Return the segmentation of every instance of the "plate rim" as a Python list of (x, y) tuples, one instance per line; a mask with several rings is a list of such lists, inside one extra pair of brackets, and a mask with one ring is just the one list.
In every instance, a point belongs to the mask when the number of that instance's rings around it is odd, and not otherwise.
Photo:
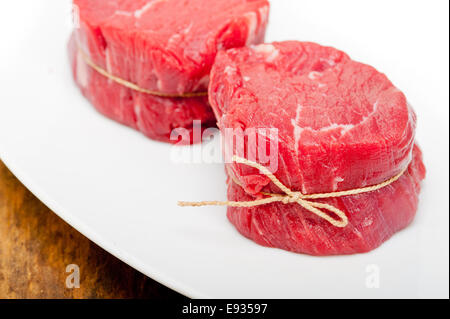
[[(166, 287), (188, 298), (201, 299), (207, 299), (212, 297), (203, 294), (190, 287), (181, 284), (176, 280), (156, 270), (150, 265), (144, 267), (136, 258), (119, 249), (114, 249), (106, 240), (102, 240), (101, 235), (97, 234), (93, 229), (77, 219), (74, 215), (70, 213), (70, 210), (64, 209), (44, 191), (25, 173), (20, 169), (19, 165), (15, 165), (13, 160), (7, 156), (0, 144), (0, 159), (16, 178), (40, 201), (55, 214), (75, 230), (113, 256), (134, 269), (153, 280)], [(60, 212), (67, 212), (63, 214)]]

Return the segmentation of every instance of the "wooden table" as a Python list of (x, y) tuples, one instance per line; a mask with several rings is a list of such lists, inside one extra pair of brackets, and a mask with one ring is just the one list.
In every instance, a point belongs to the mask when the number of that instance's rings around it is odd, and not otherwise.
[[(181, 296), (138, 272), (111, 255), (90, 241), (68, 225), (51, 211), (27, 190), (0, 161), (0, 298), (155, 298), (162, 299), (181, 298)], [(72, 273), (66, 273), (66, 267), (71, 264), (79, 265), (80, 281), (80, 288), (66, 288), (66, 277)]]

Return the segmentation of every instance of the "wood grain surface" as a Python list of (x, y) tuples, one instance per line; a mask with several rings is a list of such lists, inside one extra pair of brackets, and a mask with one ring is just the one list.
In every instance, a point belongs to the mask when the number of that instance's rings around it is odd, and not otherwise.
[[(0, 161), (0, 298), (6, 299), (15, 298), (154, 298), (163, 299), (182, 298), (180, 295), (161, 285), (131, 268), (103, 250), (72, 228), (52, 212), (25, 188)], [(80, 288), (74, 288), (70, 289), (66, 287), (66, 277), (71, 274), (66, 272), (66, 267), (71, 264), (79, 265), (80, 275)]]

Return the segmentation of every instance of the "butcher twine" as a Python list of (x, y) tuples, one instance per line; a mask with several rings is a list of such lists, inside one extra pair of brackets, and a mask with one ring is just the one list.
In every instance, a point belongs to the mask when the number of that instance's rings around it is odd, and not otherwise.
[[(405, 172), (408, 166), (395, 176), (386, 181), (376, 185), (344, 191), (327, 193), (311, 194), (307, 195), (293, 191), (282, 183), (265, 167), (259, 164), (237, 156), (233, 156), (233, 162), (246, 165), (260, 170), (261, 173), (265, 175), (280, 189), (285, 193), (285, 195), (269, 193), (260, 193), (268, 197), (252, 201), (235, 202), (233, 201), (214, 201), (192, 202), (178, 202), (178, 205), (183, 207), (218, 206), (243, 207), (249, 208), (268, 204), (278, 202), (285, 204), (289, 204), (296, 203), (312, 213), (325, 220), (337, 227), (342, 228), (348, 226), (348, 219), (345, 213), (339, 209), (331, 205), (323, 203), (320, 203), (310, 200), (330, 198), (335, 198), (371, 192), (381, 189), (397, 181)], [(336, 220), (320, 209), (324, 209), (332, 212), (338, 216), (341, 220)], [(242, 187), (242, 185), (233, 179), (235, 183)]]
[(121, 85), (133, 90), (137, 91), (141, 93), (152, 95), (160, 97), (171, 98), (184, 98), (203, 97), (208, 95), (208, 92), (197, 92), (178, 94), (173, 94), (154, 91), (149, 90), (142, 88), (135, 84), (113, 75), (99, 66), (95, 64), (85, 52), (78, 46), (78, 49), (82, 57), (86, 64), (102, 75), (108, 78)]

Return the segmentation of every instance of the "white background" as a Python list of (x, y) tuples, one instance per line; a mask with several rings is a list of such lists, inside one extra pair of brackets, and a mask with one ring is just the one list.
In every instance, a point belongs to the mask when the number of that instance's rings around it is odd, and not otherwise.
[[(0, 157), (25, 185), (59, 215), (85, 235), (110, 252), (144, 273), (172, 288), (191, 297), (250, 297), (295, 298), (336, 297), (351, 298), (448, 297), (449, 183), (449, 85), (448, 0), (423, 1), (387, 1), (279, 0), (273, 1), (267, 40), (304, 40), (334, 46), (347, 52), (352, 58), (372, 65), (385, 73), (405, 93), (418, 115), (417, 139), (423, 150), (428, 174), (423, 186), (417, 218), (412, 225), (369, 254), (341, 257), (317, 258), (261, 247), (240, 236), (226, 220), (224, 208), (182, 209), (176, 207), (176, 200), (225, 199), (223, 166), (219, 165), (183, 165), (170, 163), (170, 146), (148, 140), (136, 132), (103, 118), (82, 97), (72, 82), (65, 47), (70, 31), (70, 0), (23, 1), (0, 1)], [(380, 268), (380, 289), (366, 288), (367, 267), (373, 264)]]

